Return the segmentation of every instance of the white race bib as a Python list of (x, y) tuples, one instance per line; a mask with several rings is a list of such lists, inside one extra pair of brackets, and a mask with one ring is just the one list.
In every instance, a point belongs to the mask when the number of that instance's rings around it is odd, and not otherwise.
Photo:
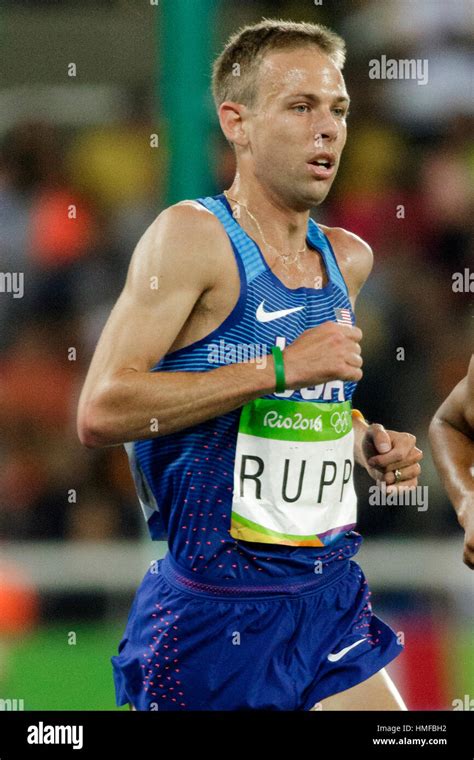
[(325, 403), (258, 398), (241, 408), (234, 469), (234, 484), (230, 534), (235, 538), (245, 541), (306, 546), (323, 546), (329, 544), (337, 534), (353, 528), (356, 522), (357, 499), (353, 484), (353, 453), (354, 441), (350, 401)]

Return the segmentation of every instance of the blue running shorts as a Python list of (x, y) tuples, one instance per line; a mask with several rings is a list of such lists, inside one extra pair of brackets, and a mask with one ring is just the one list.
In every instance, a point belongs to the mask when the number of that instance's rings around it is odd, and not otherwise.
[(332, 563), (320, 574), (301, 575), (287, 579), (265, 579), (261, 585), (244, 586), (241, 581), (208, 581), (179, 566), (168, 552), (165, 558), (152, 563), (136, 593), (117, 656), (112, 657), (117, 706), (130, 703), (140, 711), (255, 710), (307, 711), (324, 698), (358, 684), (377, 672), (398, 655), (403, 649), (392, 629), (372, 613), (369, 588), (362, 570), (355, 561), (345, 558)]

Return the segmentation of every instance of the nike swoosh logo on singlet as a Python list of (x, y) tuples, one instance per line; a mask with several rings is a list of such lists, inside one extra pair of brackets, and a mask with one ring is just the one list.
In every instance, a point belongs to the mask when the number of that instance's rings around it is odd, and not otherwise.
[(304, 306), (296, 307), (269, 312), (264, 312), (264, 300), (259, 305), (256, 312), (256, 317), (258, 321), (263, 322), (267, 322), (284, 317), (290, 314), (298, 311), (305, 308)]
[(366, 638), (359, 640), (336, 653), (332, 653), (327, 656), (327, 659), (332, 662), (335, 662), (342, 658), (345, 654), (358, 645), (366, 640)]

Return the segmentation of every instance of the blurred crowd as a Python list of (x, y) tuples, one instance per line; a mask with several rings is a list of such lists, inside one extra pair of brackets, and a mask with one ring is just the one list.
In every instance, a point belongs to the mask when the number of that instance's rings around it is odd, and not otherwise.
[[(139, 96), (129, 91), (129, 109), (119, 123), (67, 129), (31, 119), (20, 121), (0, 136), (0, 271), (24, 273), (24, 298), (0, 292), (0, 539), (103, 540), (141, 535), (142, 520), (123, 447), (88, 451), (79, 444), (74, 426), (78, 396), (98, 337), (124, 281), (132, 250), (145, 229), (164, 206), (168, 155), (150, 148), (150, 133), (157, 131), (150, 84)], [(465, 373), (473, 347), (473, 293), (452, 291), (452, 274), (474, 266), (472, 226), (474, 174), (473, 119), (467, 92), (465, 108), (452, 83), (450, 109), (432, 87), (424, 93), (418, 84), (369, 80), (368, 59), (382, 53), (397, 58), (424, 57), (441, 65), (463, 60), (468, 30), (461, 14), (451, 13), (450, 4), (432, 2), (440, 12), (429, 23), (409, 16), (425, 4), (397, 2), (406, 9), (389, 20), (381, 19), (372, 0), (357, 0), (351, 12), (320, 18), (345, 36), (350, 53), (345, 75), (352, 102), (348, 142), (339, 175), (327, 201), (312, 213), (318, 222), (351, 230), (369, 242), (375, 253), (374, 272), (360, 295), (356, 315), (363, 330), (364, 376), (353, 403), (372, 421), (383, 422), (386, 427), (415, 433), (424, 449), (429, 421), (440, 402)], [(365, 533), (442, 533), (455, 528), (455, 521), (427, 454), (422, 482), (430, 484), (430, 509), (422, 520), (416, 510), (361, 508), (360, 528)], [(216, 194), (231, 184), (234, 170), (233, 155), (216, 125), (215, 155), (211, 156)], [(300, 2), (278, 3), (278, 16), (307, 19)], [(277, 15), (268, 3), (260, 3), (262, 15)], [(423, 95), (424, 109), (416, 102)], [(405, 94), (399, 106), (401, 85)]]
[(0, 255), (3, 271), (24, 273), (24, 296), (20, 299), (5, 291), (0, 298), (0, 413), (3, 421), (0, 445), (0, 538), (28, 539), (61, 538), (96, 540), (139, 536), (141, 519), (122, 446), (93, 452), (82, 448), (75, 431), (76, 409), (81, 386), (98, 337), (123, 284), (133, 246), (159, 211), (155, 198), (163, 177), (159, 160), (148, 148), (152, 117), (144, 112), (143, 103), (130, 113), (130, 119), (113, 126), (64, 132), (45, 122), (30, 121), (17, 124), (3, 136), (0, 148)]

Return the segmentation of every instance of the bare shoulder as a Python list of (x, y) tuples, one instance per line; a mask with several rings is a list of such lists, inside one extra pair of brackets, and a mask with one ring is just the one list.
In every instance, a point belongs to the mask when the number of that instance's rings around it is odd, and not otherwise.
[(472, 437), (474, 429), (474, 354), (470, 362), (467, 374), (459, 381), (437, 411), (432, 424), (435, 425), (440, 421), (445, 421), (469, 437)]
[(330, 241), (336, 257), (339, 266), (348, 286), (350, 293), (355, 297), (362, 287), (372, 270), (374, 258), (370, 245), (356, 234), (339, 227), (328, 227), (324, 225), (319, 225)]
[(214, 214), (196, 201), (186, 200), (172, 205), (161, 211), (151, 225), (159, 234), (174, 237), (179, 240), (186, 239), (190, 247), (213, 248), (215, 243), (226, 236), (222, 225)]
[(217, 220), (214, 214), (208, 209), (196, 200), (190, 200), (186, 199), (176, 203), (165, 209), (165, 212), (170, 211), (190, 220), (199, 221), (212, 219)]
[(147, 273), (156, 273), (171, 279), (192, 277), (196, 283), (200, 283), (205, 288), (212, 286), (214, 280), (215, 266), (226, 237), (224, 229), (216, 216), (200, 204), (193, 201), (181, 201), (162, 210), (151, 223), (142, 236), (134, 252), (129, 273), (130, 278), (137, 272), (142, 276)]

